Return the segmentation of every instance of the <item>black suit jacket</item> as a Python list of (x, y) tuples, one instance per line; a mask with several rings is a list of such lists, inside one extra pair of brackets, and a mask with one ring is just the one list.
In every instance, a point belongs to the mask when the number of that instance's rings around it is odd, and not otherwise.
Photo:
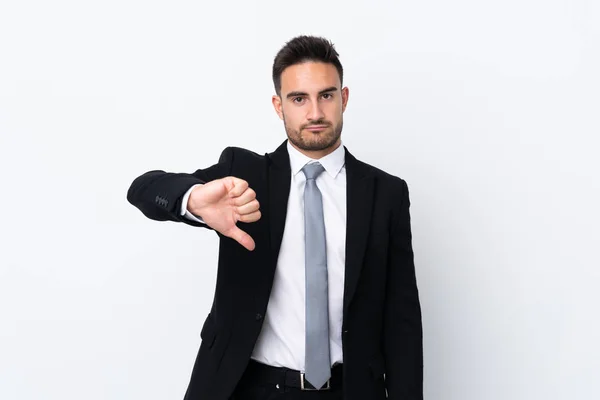
[[(347, 177), (347, 225), (345, 278), (342, 335), (343, 346), (344, 396), (347, 400), (383, 399), (388, 398), (402, 400), (422, 399), (422, 334), (421, 313), (414, 269), (409, 210), (409, 193), (405, 181), (358, 160), (346, 150), (345, 162)], [(153, 220), (168, 220), (211, 229), (206, 225), (189, 220), (180, 215), (182, 197), (192, 185), (230, 176), (246, 180), (255, 191), (261, 207), (262, 218), (254, 223), (237, 223), (255, 239), (255, 251), (248, 251), (235, 241), (218, 233), (220, 240), (217, 280), (214, 301), (201, 331), (202, 341), (184, 400), (224, 400), (229, 398), (246, 367), (261, 329), (268, 302), (284, 228), (292, 172), (285, 141), (274, 152), (262, 155), (241, 148), (229, 147), (224, 150), (217, 164), (190, 174), (149, 171), (134, 180), (127, 194), (128, 201)]]

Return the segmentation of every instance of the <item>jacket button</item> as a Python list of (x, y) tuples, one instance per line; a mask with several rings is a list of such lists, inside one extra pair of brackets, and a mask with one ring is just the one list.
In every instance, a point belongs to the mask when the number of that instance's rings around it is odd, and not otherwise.
[(263, 317), (260, 313), (257, 313), (255, 316), (256, 321), (260, 321)]

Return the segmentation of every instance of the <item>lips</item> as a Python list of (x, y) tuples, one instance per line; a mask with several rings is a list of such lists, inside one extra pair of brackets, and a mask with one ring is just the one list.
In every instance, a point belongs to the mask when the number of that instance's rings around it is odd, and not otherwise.
[(328, 127), (325, 125), (313, 125), (312, 126), (308, 126), (304, 129), (310, 130), (314, 130), (316, 131), (318, 130), (322, 130)]

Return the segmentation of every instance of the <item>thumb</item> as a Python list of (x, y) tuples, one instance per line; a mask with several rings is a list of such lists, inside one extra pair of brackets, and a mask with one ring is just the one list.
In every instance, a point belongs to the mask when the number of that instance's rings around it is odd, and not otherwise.
[(225, 235), (235, 240), (249, 251), (253, 251), (255, 247), (255, 243), (252, 237), (248, 234), (236, 226), (235, 226)]

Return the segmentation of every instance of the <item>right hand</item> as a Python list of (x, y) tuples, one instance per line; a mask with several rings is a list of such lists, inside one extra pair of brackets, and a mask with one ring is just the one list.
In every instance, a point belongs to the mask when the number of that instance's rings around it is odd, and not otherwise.
[(261, 214), (255, 191), (249, 187), (248, 182), (235, 177), (231, 176), (211, 181), (195, 188), (191, 193), (188, 200), (187, 209), (193, 214), (201, 217), (206, 224), (222, 234), (235, 240), (251, 252), (255, 247), (255, 243), (252, 237), (237, 227), (236, 223), (240, 221), (248, 223), (260, 220)]

